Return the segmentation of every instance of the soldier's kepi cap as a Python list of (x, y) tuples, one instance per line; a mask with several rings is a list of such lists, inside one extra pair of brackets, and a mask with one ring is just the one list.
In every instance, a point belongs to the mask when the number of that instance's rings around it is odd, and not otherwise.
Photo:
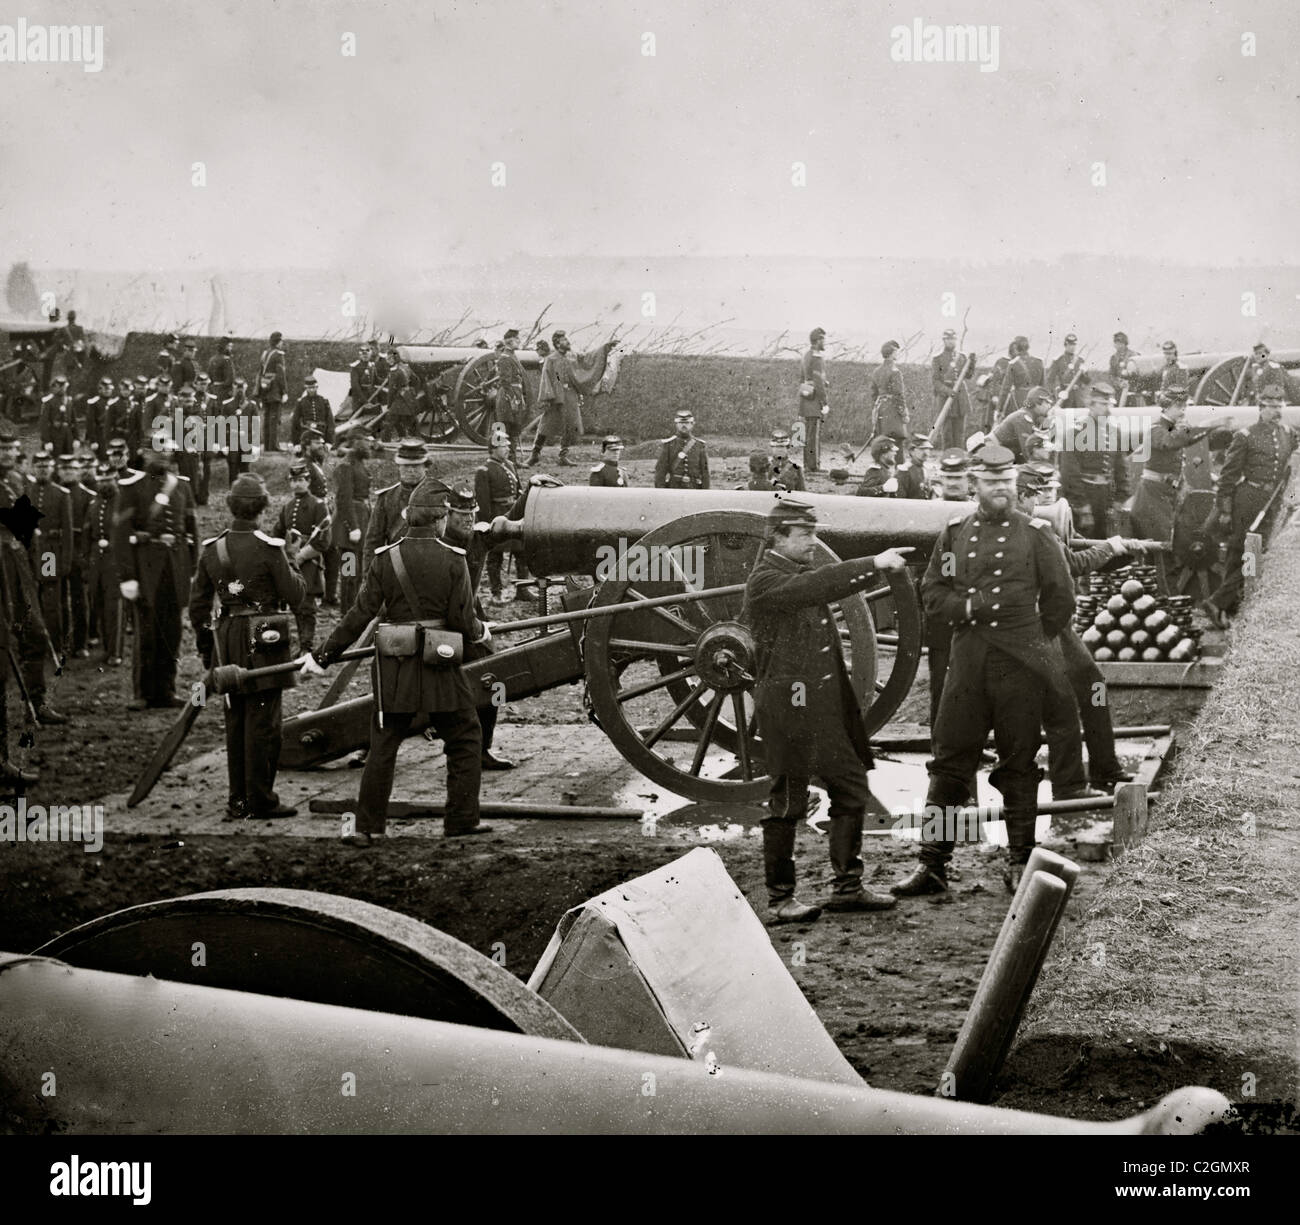
[(625, 445), (623, 439), (616, 435), (612, 434), (604, 437), (602, 441), (602, 451), (616, 447), (622, 447)]
[(318, 380), (314, 374), (309, 374), (304, 379), (304, 386), (314, 386), (318, 385)]
[(467, 487), (462, 487), (452, 490), (449, 495), (448, 502), (450, 510), (472, 512), (477, 510), (477, 504), (473, 490)]
[(768, 528), (799, 525), (815, 526), (817, 521), (814, 508), (810, 504), (787, 497), (778, 496), (767, 516)]
[(251, 473), (245, 473), (238, 476), (230, 487), (228, 496), (232, 498), (247, 497), (255, 498), (267, 492), (261, 477)]
[(1128, 337), (1124, 332), (1119, 331), (1113, 334), (1112, 339), (1114, 343), (1124, 344), (1128, 344)]
[(309, 442), (323, 441), (324, 437), (322, 433), (313, 427), (307, 427), (302, 430), (300, 434), (300, 443), (305, 444)]
[(1103, 397), (1112, 398), (1115, 394), (1114, 388), (1109, 383), (1103, 382), (1095, 382), (1090, 385), (1089, 392), (1094, 397)]
[(289, 475), (291, 479), (306, 479), (309, 475), (309, 468), (306, 462), (299, 461), (291, 464), (289, 470)]
[(679, 421), (688, 419), (693, 420), (695, 415), (693, 410), (687, 409), (676, 410), (674, 416), (674, 420)]
[(1040, 471), (1035, 465), (1023, 464), (1016, 468), (1017, 484), (1020, 490), (1038, 492), (1048, 487), (1048, 482)]
[(944, 473), (965, 473), (968, 468), (970, 458), (966, 451), (958, 447), (951, 447), (944, 450), (939, 460), (939, 472)]
[(1167, 352), (1177, 352), (1177, 345), (1171, 340), (1168, 340), (1162, 343), (1162, 351)]
[(989, 442), (981, 448), (973, 463), (972, 470), (976, 475), (991, 476), (1005, 476), (1011, 474), (1015, 468), (1015, 456), (1010, 450), (993, 442)]
[(1070, 332), (1064, 339), (1065, 344), (1069, 345), (1078, 343), (1078, 338), (1076, 334)]
[[(118, 437), (109, 440), (107, 446), (107, 452), (112, 453), (116, 452), (124, 454), (128, 451), (128, 445), (125, 439)], [(4, 441), (1, 437), (0, 441)]]
[(953, 329), (946, 329), (942, 334), (942, 340), (957, 339), (957, 332)]
[(1041, 403), (1053, 401), (1053, 395), (1043, 387), (1035, 387), (1028, 392), (1025, 403), (1027, 408)]
[(908, 438), (908, 446), (913, 448), (920, 447), (933, 449), (933, 445), (930, 440), (929, 434), (923, 431), (918, 431), (910, 434)]
[(777, 427), (772, 430), (769, 441), (773, 445), (779, 445), (788, 446), (791, 442), (791, 436), (789, 431), (781, 427)]
[(512, 339), (518, 339), (520, 335), (519, 329), (511, 328), (504, 332), (503, 339), (507, 340)]
[(409, 508), (427, 508), (445, 513), (448, 509), (451, 493), (450, 488), (443, 482), (435, 478), (429, 477), (420, 482), (411, 495), (408, 504)]
[(424, 464), (427, 460), (428, 456), (425, 444), (421, 440), (414, 438), (409, 438), (401, 441), (395, 456), (395, 462), (400, 465), (413, 464)]
[(1170, 384), (1161, 390), (1157, 396), (1158, 400), (1164, 402), (1189, 399), (1190, 391), (1188, 386), (1180, 384)]

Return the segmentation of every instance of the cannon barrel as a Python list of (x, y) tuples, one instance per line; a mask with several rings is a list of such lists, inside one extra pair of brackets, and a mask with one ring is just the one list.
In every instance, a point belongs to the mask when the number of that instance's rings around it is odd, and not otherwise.
[[(415, 367), (460, 365), (492, 351), (473, 346), (400, 345), (397, 350), (402, 360)], [(534, 350), (519, 349), (513, 354), (523, 367), (530, 369), (539, 369), (543, 361)]]
[[(771, 493), (722, 490), (615, 489), (580, 487), (534, 488), (528, 498), (522, 520), (495, 523), (493, 538), (521, 540), (524, 559), (537, 574), (594, 575), (611, 554), (637, 542), (647, 533), (693, 513), (746, 511), (765, 515), (774, 501)], [(842, 495), (799, 494), (799, 500), (814, 506), (818, 519), (818, 536), (843, 559), (872, 556), (887, 548), (909, 546), (917, 549), (916, 560), (926, 557), (949, 519), (974, 512), (972, 503), (862, 498)]]
[[(9, 1130), (27, 1134), (452, 1134), (743, 1134), (1196, 1134), (1229, 1112), (1226, 1098), (1208, 1089), (1184, 1088), (1141, 1115), (1109, 1123), (1090, 1122), (729, 1067), (720, 1076), (698, 1061), (235, 990), (79, 968), (52, 959), (0, 954), (0, 1097)], [(51, 1068), (58, 1070), (57, 1094), (41, 1094)], [(340, 1092), (350, 1076), (357, 1092)], [(657, 1090), (645, 1095), (648, 1076)]]
[[(1201, 375), (1213, 367), (1232, 361), (1243, 356), (1241, 352), (1207, 353), (1179, 353), (1179, 362), (1191, 376)], [(1165, 364), (1163, 353), (1136, 357), (1132, 359), (1134, 367), (1140, 377), (1159, 375)], [(1269, 359), (1285, 367), (1300, 367), (1300, 349), (1272, 351)]]

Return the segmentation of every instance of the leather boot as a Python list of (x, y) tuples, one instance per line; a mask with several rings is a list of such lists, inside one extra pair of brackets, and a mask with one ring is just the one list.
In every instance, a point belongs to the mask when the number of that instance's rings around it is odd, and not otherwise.
[(792, 895), (779, 903), (769, 906), (769, 925), (814, 921), (820, 917), (821, 908), (803, 903)]
[(947, 892), (949, 887), (945, 864), (933, 864), (921, 861), (911, 875), (891, 886), (889, 891), (894, 895), (903, 897), (918, 896)]

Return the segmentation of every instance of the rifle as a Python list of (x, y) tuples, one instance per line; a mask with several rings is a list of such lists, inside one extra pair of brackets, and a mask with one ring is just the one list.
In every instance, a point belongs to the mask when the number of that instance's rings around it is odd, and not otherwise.
[(973, 354), (967, 354), (954, 385), (952, 393), (948, 396), (934, 424), (929, 436), (930, 443), (934, 447), (938, 438), (964, 381), (972, 369)]
[(1067, 402), (1084, 371), (1084, 354), (1080, 353), (1077, 358), (1077, 366), (1074, 375), (1067, 386), (1057, 393), (1057, 401), (1056, 406), (1059, 410)]

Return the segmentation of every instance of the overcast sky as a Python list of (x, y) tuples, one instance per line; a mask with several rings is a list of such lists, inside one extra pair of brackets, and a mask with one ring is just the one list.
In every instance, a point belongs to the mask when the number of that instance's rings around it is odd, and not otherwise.
[[(30, 23), (81, 20), (104, 25), (104, 70), (92, 74), (70, 65), (0, 64), (0, 259), (66, 267), (349, 266), (359, 261), (428, 266), (511, 254), (912, 254), (992, 260), (1080, 251), (1153, 255), (1192, 262), (1297, 261), (1299, 3), (1295, 0), (1045, 3), (1034, 0), (952, 0), (921, 5), (775, 0), (603, 3), (574, 0), (468, 3), (207, 2), (18, 5)], [(891, 28), (916, 19), (999, 27), (999, 68), (891, 61)], [(807, 187), (791, 185), (792, 162), (807, 164)], [(207, 186), (190, 186), (194, 161), (206, 163)], [(1107, 186), (1091, 185), (1092, 163), (1106, 162)], [(357, 56), (340, 54), (344, 33), (356, 33)], [(1257, 55), (1241, 55), (1243, 33), (1256, 35)], [(491, 185), (494, 162), (505, 163), (505, 187)], [(655, 36), (655, 56), (642, 55), (644, 33)]]

